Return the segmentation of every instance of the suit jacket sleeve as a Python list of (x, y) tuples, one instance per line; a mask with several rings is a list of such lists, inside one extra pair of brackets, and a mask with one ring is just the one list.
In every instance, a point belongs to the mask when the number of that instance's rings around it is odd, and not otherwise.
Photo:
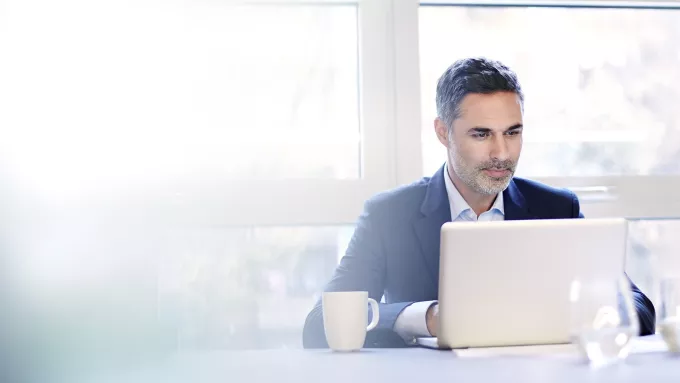
[[(631, 284), (632, 294), (640, 326), (640, 335), (647, 335), (654, 334), (655, 330), (655, 320), (656, 318), (655, 309), (652, 303), (640, 289), (629, 279)], [(572, 207), (572, 218), (584, 218), (583, 214), (580, 211), (580, 204), (577, 196), (573, 194)]]
[[(367, 291), (371, 298), (380, 301), (384, 293), (386, 274), (386, 263), (380, 228), (384, 226), (378, 210), (368, 201), (357, 223), (355, 231), (346, 252), (329, 283), (325, 286), (324, 291)], [(413, 302), (404, 302), (389, 304), (379, 304), (379, 323), (375, 329), (367, 333), (364, 347), (403, 347), (407, 344), (393, 329), (396, 320), (401, 311)], [(309, 314), (306, 319), (303, 331), (303, 347), (308, 348), (324, 348), (328, 347), (325, 336), (324, 329), (321, 300), (319, 300)]]
[(656, 329), (655, 324), (656, 315), (654, 306), (651, 301), (647, 298), (645, 294), (641, 292), (637, 286), (631, 281), (632, 290), (632, 294), (639, 321), (640, 329), (640, 334), (641, 336), (654, 334)]

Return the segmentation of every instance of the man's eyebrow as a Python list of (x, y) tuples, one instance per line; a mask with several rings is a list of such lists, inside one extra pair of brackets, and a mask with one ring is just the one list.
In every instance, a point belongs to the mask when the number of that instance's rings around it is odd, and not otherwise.
[[(468, 130), (468, 133), (477, 133), (481, 134), (488, 133), (492, 132), (492, 129), (485, 127), (480, 126), (476, 126)], [(518, 124), (513, 125), (506, 129), (505, 132), (507, 132), (522, 129), (523, 125), (518, 123)]]
[(488, 133), (492, 131), (490, 128), (482, 127), (474, 127), (470, 129), (469, 128), (468, 133)]

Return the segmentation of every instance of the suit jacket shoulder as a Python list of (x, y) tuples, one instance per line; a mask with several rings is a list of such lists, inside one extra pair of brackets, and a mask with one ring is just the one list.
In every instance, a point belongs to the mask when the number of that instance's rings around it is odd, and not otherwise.
[(365, 202), (364, 209), (365, 213), (386, 219), (406, 219), (414, 217), (419, 211), (431, 179), (430, 177), (423, 177), (418, 181), (376, 194)]
[(513, 181), (515, 185), (525, 198), (528, 208), (532, 213), (540, 218), (575, 218), (580, 216), (580, 205), (577, 197), (573, 192), (566, 189), (557, 188), (546, 185), (536, 181), (515, 177)]

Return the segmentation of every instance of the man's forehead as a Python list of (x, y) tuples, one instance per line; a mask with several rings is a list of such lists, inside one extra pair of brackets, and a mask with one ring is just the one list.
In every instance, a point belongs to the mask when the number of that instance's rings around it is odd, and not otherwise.
[(509, 111), (518, 110), (521, 114), (522, 104), (520, 96), (513, 92), (495, 92), (490, 94), (474, 93), (466, 95), (461, 101), (459, 107), (462, 112), (468, 111), (470, 112), (474, 112), (482, 110), (493, 111)]
[(459, 113), (457, 117), (465, 122), (478, 124), (487, 123), (494, 125), (512, 120), (516, 123), (522, 123), (523, 114), (520, 97), (515, 94), (508, 92), (489, 94), (471, 94), (466, 96), (460, 104)]

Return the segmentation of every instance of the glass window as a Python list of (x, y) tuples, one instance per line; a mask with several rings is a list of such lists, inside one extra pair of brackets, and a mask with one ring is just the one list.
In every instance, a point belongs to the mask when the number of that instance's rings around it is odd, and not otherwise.
[(310, 227), (170, 228), (130, 224), (95, 224), (70, 221), (33, 229), (20, 241), (15, 235), (12, 269), (18, 282), (11, 291), (21, 291), (23, 310), (32, 312), (33, 321), (25, 323), (38, 353), (46, 353), (49, 358), (63, 364), (87, 364), (88, 358), (108, 360), (119, 357), (136, 359), (150, 353), (226, 349), (302, 348), (302, 329), (305, 319), (344, 253), (353, 231), (352, 226)]
[(425, 175), (431, 175), (445, 160), (445, 151), (434, 135), (432, 120), (436, 117), (435, 91), (438, 78), (451, 63), (460, 58), (480, 56), (501, 60), (517, 72), (525, 93), (525, 124), (523, 153), (518, 168), (518, 175), (536, 177), (555, 176), (680, 175), (680, 115), (675, 102), (680, 96), (680, 10), (515, 7), (421, 6), (419, 14), (423, 123), (422, 137)]
[(677, 234), (680, 229), (680, 219), (660, 219), (658, 220), (646, 220), (632, 221), (629, 225), (629, 249), (626, 268), (629, 277), (644, 291), (648, 293), (650, 299), (656, 300), (658, 278), (666, 276), (680, 276), (680, 258), (676, 255), (680, 247), (680, 239)]
[(161, 264), (159, 275), (159, 296), (161, 319), (171, 320), (176, 331), (178, 346), (182, 349), (211, 349), (296, 348), (301, 347), (302, 328), (307, 314), (318, 299), (318, 295), (330, 278), (351, 237), (353, 227), (277, 227), (273, 228), (246, 228), (240, 229), (180, 231), (171, 240), (174, 256)]
[(130, 2), (84, 2), (79, 0), (26, 2), (4, 0), (0, 68), (0, 160), (19, 180), (55, 194), (83, 188), (182, 179), (200, 174), (206, 178), (243, 178), (280, 179), (300, 178), (355, 179), (361, 176), (361, 141), (359, 125), (357, 5), (349, 3), (318, 5), (231, 5), (223, 2), (143, 1)]

